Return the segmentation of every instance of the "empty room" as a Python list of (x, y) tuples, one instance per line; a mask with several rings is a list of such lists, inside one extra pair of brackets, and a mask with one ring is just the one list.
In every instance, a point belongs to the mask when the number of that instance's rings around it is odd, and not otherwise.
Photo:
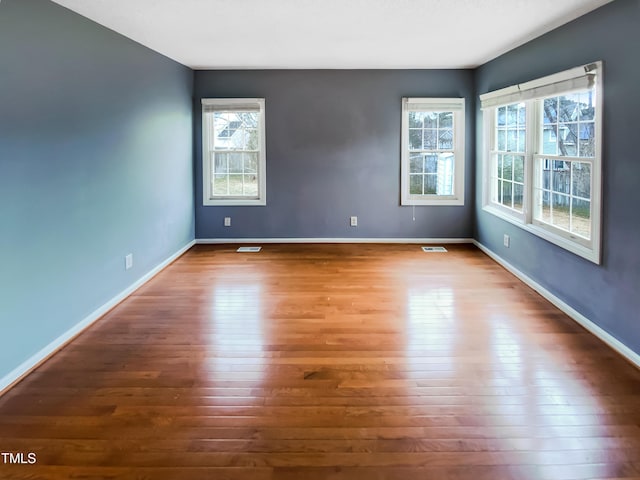
[(0, 0), (0, 480), (301, 480), (496, 480), (640, 479), (640, 151), (637, 147), (640, 105), (640, 0)]

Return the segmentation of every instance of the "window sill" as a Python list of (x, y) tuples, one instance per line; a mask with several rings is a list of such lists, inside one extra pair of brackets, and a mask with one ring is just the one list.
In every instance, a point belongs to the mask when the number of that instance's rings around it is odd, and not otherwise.
[(564, 237), (556, 234), (538, 225), (525, 223), (520, 219), (510, 215), (490, 205), (485, 205), (482, 210), (488, 213), (512, 224), (551, 243), (556, 245), (597, 265), (601, 265), (599, 245), (594, 246), (594, 248), (590, 248)]
[(203, 206), (266, 206), (266, 199), (253, 199), (249, 200), (237, 199), (203, 199)]
[(464, 198), (460, 198), (452, 196), (443, 196), (437, 197), (433, 197), (421, 198), (406, 198), (402, 199), (401, 204), (403, 206), (464, 206)]

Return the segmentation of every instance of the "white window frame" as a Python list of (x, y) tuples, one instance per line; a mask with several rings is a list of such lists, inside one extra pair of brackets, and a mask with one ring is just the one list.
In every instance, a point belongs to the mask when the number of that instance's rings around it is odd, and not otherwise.
[[(266, 206), (266, 157), (265, 122), (265, 98), (204, 98), (201, 100), (202, 106), (202, 155), (203, 177), (203, 206)], [(207, 117), (208, 113), (212, 111), (244, 111), (258, 111), (259, 124), (257, 129), (258, 135), (258, 193), (257, 197), (228, 196), (222, 197), (218, 196), (214, 197), (212, 193), (212, 167), (214, 147), (214, 139), (210, 138), (211, 130)]]
[[(430, 98), (404, 97), (402, 101), (401, 152), (401, 205), (464, 205), (464, 178), (465, 156), (465, 98)], [(453, 126), (454, 141), (453, 146), (454, 161), (453, 174), (453, 195), (424, 194), (420, 195), (410, 194), (410, 181), (409, 118), (409, 111), (431, 111), (435, 112), (450, 111), (454, 113)]]
[[(483, 210), (490, 213), (596, 264), (601, 264), (602, 185), (602, 148), (603, 86), (602, 62), (595, 62), (525, 83), (485, 94), (480, 96), (482, 108), (484, 129), (483, 190)], [(589, 240), (534, 218), (534, 208), (535, 194), (534, 187), (535, 163), (544, 159), (577, 161), (591, 164), (591, 230)], [(595, 107), (595, 157), (561, 157), (541, 153), (542, 123), (541, 99), (552, 96), (568, 94), (583, 90), (595, 87), (596, 96)], [(495, 151), (495, 115), (498, 107), (524, 101), (527, 109), (526, 126), (525, 182), (524, 192), (523, 213), (518, 212), (492, 201), (492, 156)]]

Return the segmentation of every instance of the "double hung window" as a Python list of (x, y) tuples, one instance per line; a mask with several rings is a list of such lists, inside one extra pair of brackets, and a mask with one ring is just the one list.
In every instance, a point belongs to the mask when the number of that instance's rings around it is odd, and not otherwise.
[(463, 205), (464, 199), (464, 98), (403, 98), (401, 175), (401, 205)]
[(602, 65), (598, 62), (481, 96), (485, 130), (484, 209), (596, 263), (600, 262), (602, 107)]
[(266, 205), (265, 116), (265, 99), (202, 99), (203, 151), (203, 205)]

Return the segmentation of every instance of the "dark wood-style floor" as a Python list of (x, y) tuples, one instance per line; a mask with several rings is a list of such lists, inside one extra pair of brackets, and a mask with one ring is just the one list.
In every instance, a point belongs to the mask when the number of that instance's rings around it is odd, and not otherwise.
[(36, 465), (0, 465), (1, 479), (298, 480), (553, 479), (640, 478), (640, 372), (472, 246), (449, 246), (449, 253), (424, 253), (415, 245), (266, 245), (260, 254), (240, 254), (231, 246), (196, 246), (0, 399), (0, 452), (35, 452)]

